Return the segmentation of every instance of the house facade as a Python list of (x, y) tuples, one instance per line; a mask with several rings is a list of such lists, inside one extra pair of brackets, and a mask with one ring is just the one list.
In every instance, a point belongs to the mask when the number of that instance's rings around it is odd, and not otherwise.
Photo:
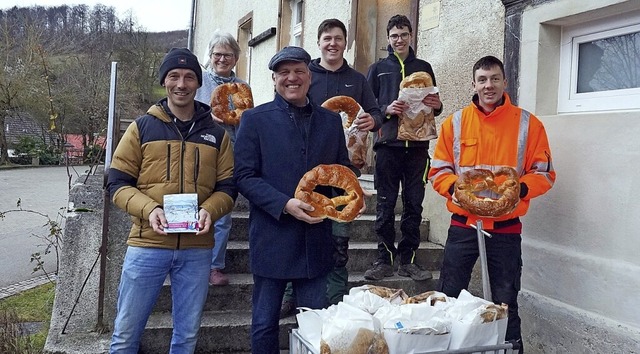
[[(320, 55), (317, 45), (317, 26), (325, 18), (338, 18), (346, 24), (348, 31), (346, 58), (356, 69), (365, 74), (369, 65), (386, 54), (386, 25), (389, 18), (397, 13), (407, 15), (414, 25), (414, 47), (418, 56), (430, 62), (434, 68), (444, 107), (440, 120), (469, 103), (471, 96), (472, 64), (483, 55), (495, 55), (505, 62), (509, 94), (514, 102), (537, 115), (545, 124), (558, 177), (551, 191), (533, 201), (529, 213), (523, 220), (523, 269), (521, 305), (524, 332), (531, 352), (638, 352), (640, 344), (640, 242), (636, 242), (640, 219), (636, 215), (640, 205), (640, 189), (636, 188), (640, 179), (640, 142), (635, 137), (640, 131), (640, 0), (307, 0), (194, 0), (192, 48), (201, 60), (206, 60), (208, 40), (216, 29), (232, 33), (238, 40), (243, 52), (236, 68), (237, 75), (250, 83), (257, 105), (273, 99), (273, 85), (267, 63), (277, 50), (287, 45), (301, 45), (315, 58)], [(449, 219), (444, 199), (427, 186), (423, 215), (430, 221), (429, 241), (445, 244)]]

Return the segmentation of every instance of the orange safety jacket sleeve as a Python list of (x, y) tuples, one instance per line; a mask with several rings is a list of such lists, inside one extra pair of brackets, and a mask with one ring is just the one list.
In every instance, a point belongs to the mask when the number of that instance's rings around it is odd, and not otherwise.
[(446, 198), (451, 199), (450, 189), (455, 183), (458, 177), (455, 173), (455, 168), (453, 159), (453, 128), (452, 123), (453, 115), (449, 115), (442, 124), (440, 133), (437, 142), (433, 158), (429, 169), (428, 178), (430, 180), (435, 191)]
[(520, 178), (520, 182), (525, 184), (528, 188), (528, 192), (522, 199), (527, 200), (537, 197), (547, 192), (555, 183), (556, 173), (553, 167), (551, 153), (545, 128), (539, 120), (535, 116), (531, 115), (524, 168), (524, 174)]

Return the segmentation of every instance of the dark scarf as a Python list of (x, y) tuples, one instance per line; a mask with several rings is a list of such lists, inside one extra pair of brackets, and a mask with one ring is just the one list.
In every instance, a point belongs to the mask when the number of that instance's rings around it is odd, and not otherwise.
[(217, 85), (221, 85), (226, 83), (235, 82), (236, 80), (236, 76), (234, 72), (232, 70), (229, 77), (223, 77), (213, 72), (209, 71), (207, 73), (209, 74), (212, 79), (216, 84)]

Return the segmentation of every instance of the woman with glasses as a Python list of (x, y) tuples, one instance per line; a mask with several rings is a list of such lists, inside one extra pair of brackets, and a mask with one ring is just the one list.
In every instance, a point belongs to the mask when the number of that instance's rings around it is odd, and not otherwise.
[[(235, 82), (246, 83), (242, 80), (237, 78), (233, 70), (238, 60), (240, 53), (240, 48), (237, 42), (230, 33), (216, 31), (209, 43), (208, 48), (208, 59), (205, 68), (208, 69), (203, 74), (203, 79), (202, 86), (198, 89), (195, 99), (208, 105), (210, 104), (211, 96), (212, 92), (218, 85)], [(227, 214), (218, 220), (215, 224), (215, 230), (214, 235), (215, 241), (215, 245), (213, 249), (211, 269), (209, 283), (216, 286), (223, 286), (229, 284), (229, 277), (221, 271), (225, 268), (225, 261), (226, 249), (232, 222), (231, 218), (231, 214)], [(221, 119), (215, 117), (212, 112), (213, 120), (222, 126), (227, 132), (231, 138), (232, 146), (235, 142), (236, 130), (236, 126), (224, 124)]]

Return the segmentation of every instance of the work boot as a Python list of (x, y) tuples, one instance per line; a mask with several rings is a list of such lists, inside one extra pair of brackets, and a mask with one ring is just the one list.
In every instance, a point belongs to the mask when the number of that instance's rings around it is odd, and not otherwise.
[(228, 276), (221, 272), (221, 270), (217, 269), (211, 269), (211, 270), (209, 278), (209, 282), (211, 285), (218, 286), (224, 286), (229, 284), (229, 280)]
[(372, 268), (368, 269), (364, 274), (364, 278), (368, 280), (381, 280), (385, 277), (390, 277), (394, 275), (394, 270), (392, 266), (380, 261), (378, 261), (373, 264)]
[(519, 354), (523, 354), (524, 352), (524, 348), (523, 343), (521, 338), (516, 340), (517, 339), (508, 340), (507, 342), (512, 344), (512, 348), (513, 352)]
[(429, 279), (433, 278), (431, 272), (425, 269), (419, 265), (414, 263), (407, 264), (402, 264), (399, 268), (398, 275), (405, 277), (410, 277), (416, 281), (420, 281)]

